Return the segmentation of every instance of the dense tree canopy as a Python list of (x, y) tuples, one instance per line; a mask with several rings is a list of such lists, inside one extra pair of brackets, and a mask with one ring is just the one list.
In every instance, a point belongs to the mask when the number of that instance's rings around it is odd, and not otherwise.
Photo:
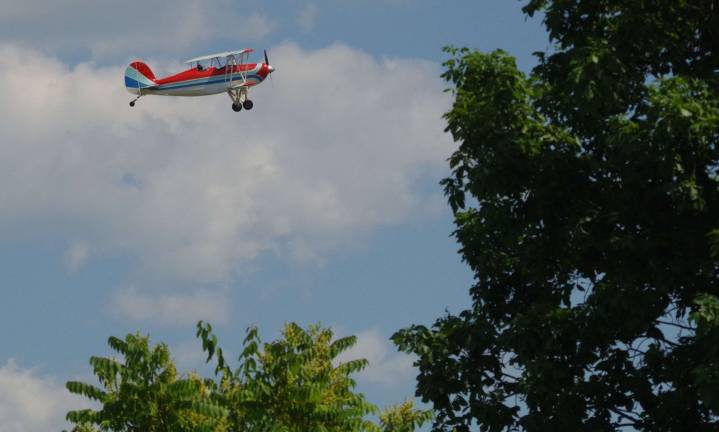
[(211, 326), (201, 322), (196, 330), (209, 361), (215, 359), (215, 378), (200, 378), (195, 372), (185, 376), (178, 374), (166, 344), (150, 347), (148, 336), (129, 335), (123, 340), (111, 336), (108, 344), (124, 358), (91, 357), (90, 362), (103, 389), (81, 382), (68, 382), (67, 387), (71, 392), (83, 395), (98, 402), (101, 408), (68, 412), (67, 419), (76, 424), (72, 432), (190, 432), (307, 432), (412, 432), (433, 417), (429, 411), (415, 409), (411, 400), (379, 412), (379, 424), (372, 421), (369, 415), (378, 413), (377, 408), (356, 391), (353, 375), (368, 365), (365, 358), (339, 362), (338, 355), (356, 343), (356, 336), (335, 339), (331, 330), (317, 325), (304, 329), (293, 323), (286, 324), (280, 338), (268, 343), (262, 343), (255, 327), (249, 327), (235, 368), (226, 359)]
[(356, 338), (352, 336), (333, 340), (333, 331), (312, 325), (307, 331), (293, 323), (286, 324), (281, 339), (262, 345), (255, 328), (250, 328), (244, 341), (238, 364), (233, 370), (225, 359), (210, 326), (201, 323), (198, 327), (198, 334), (201, 338), (209, 359), (216, 357), (219, 385), (214, 390), (223, 405), (230, 409), (232, 430), (241, 431), (268, 431), (297, 432), (308, 431), (347, 432), (372, 430), (373, 425), (365, 416), (376, 411), (376, 407), (365, 400), (364, 396), (353, 391), (355, 383), (350, 375), (361, 370), (368, 364), (363, 358), (340, 364), (333, 363), (337, 356), (355, 343)]
[(195, 376), (184, 378), (179, 377), (168, 348), (163, 343), (150, 348), (148, 336), (128, 335), (124, 340), (114, 337), (109, 337), (108, 344), (118, 353), (124, 357), (124, 361), (105, 357), (91, 357), (90, 363), (98, 380), (104, 388), (100, 389), (90, 384), (72, 381), (66, 385), (70, 392), (83, 395), (98, 402), (101, 406), (99, 410), (88, 409), (68, 412), (67, 419), (79, 425), (73, 431), (80, 432), (94, 431), (96, 426), (103, 431), (130, 432), (197, 432), (204, 431), (223, 432), (228, 430), (226, 421), (227, 411), (210, 400), (206, 382)]
[(444, 75), (456, 99), (446, 116), (448, 130), (460, 147), (449, 160), (453, 173), (442, 183), (455, 216), (462, 257), (475, 273), (471, 309), (438, 319), (431, 328), (415, 325), (393, 336), (402, 349), (419, 355), (418, 395), (435, 405), (437, 430), (468, 430), (478, 423), (483, 431), (622, 430), (716, 430), (719, 426), (719, 278), (715, 244), (719, 217), (719, 2), (707, 0), (657, 1), (617, 0), (532, 0), (523, 9), (531, 15), (541, 11), (554, 47), (550, 53), (538, 53), (539, 64), (529, 76), (519, 71), (510, 55), (501, 51), (486, 53), (450, 48)]

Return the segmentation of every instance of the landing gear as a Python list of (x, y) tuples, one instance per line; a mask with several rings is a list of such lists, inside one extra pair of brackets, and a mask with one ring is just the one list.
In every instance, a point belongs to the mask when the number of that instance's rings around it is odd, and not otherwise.
[(248, 93), (246, 87), (238, 87), (234, 88), (227, 89), (228, 94), (232, 101), (232, 107), (233, 111), (238, 112), (244, 108), (246, 110), (251, 110), (254, 105), (252, 101), (248, 99)]
[(129, 102), (129, 106), (132, 107), (134, 107), (136, 103), (136, 101), (142, 97), (142, 95), (140, 95), (134, 99), (133, 100)]

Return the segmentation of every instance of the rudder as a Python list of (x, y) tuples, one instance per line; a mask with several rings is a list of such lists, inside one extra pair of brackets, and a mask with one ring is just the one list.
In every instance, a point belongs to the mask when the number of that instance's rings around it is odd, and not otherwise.
[(127, 90), (132, 93), (138, 94), (140, 90), (157, 86), (153, 72), (145, 63), (138, 61), (134, 61), (128, 65), (125, 71), (125, 85)]

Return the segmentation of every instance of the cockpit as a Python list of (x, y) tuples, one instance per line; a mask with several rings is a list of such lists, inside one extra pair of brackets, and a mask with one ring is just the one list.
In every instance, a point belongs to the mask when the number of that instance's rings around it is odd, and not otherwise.
[(221, 70), (225, 68), (227, 62), (223, 62), (221, 58), (209, 58), (209, 65), (206, 60), (200, 61), (196, 61), (195, 69), (198, 71), (211, 70)]

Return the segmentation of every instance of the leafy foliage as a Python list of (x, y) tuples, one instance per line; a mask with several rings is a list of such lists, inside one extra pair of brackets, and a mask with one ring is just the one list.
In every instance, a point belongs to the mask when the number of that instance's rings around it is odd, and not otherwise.
[(202, 349), (208, 354), (207, 361), (215, 360), (217, 380), (203, 379), (193, 374), (183, 380), (179, 378), (166, 346), (162, 344), (149, 348), (149, 337), (129, 335), (123, 340), (111, 337), (107, 343), (124, 357), (124, 363), (113, 358), (92, 357), (90, 363), (103, 389), (79, 382), (68, 382), (66, 386), (73, 393), (82, 395), (101, 404), (101, 410), (70, 411), (66, 418), (76, 424), (71, 432), (95, 432), (102, 431), (125, 432), (208, 431), (300, 432), (309, 431), (332, 432), (411, 432), (432, 418), (430, 411), (415, 410), (411, 401), (389, 408), (380, 414), (380, 425), (373, 423), (366, 416), (377, 413), (377, 408), (365, 400), (364, 396), (354, 391), (355, 383), (351, 376), (367, 366), (367, 360), (360, 359), (339, 363), (336, 357), (356, 343), (356, 336), (333, 339), (333, 331), (318, 325), (304, 329), (293, 323), (286, 324), (280, 340), (262, 344), (255, 326), (249, 328), (244, 339), (238, 365), (233, 369), (227, 361), (210, 324), (199, 322), (196, 335), (202, 340)]
[(353, 391), (355, 384), (350, 375), (363, 369), (367, 364), (367, 360), (354, 360), (335, 365), (337, 356), (356, 342), (355, 336), (333, 340), (333, 331), (317, 326), (311, 326), (306, 330), (293, 323), (285, 324), (281, 339), (262, 345), (256, 328), (252, 327), (247, 330), (237, 367), (233, 370), (226, 361), (209, 324), (198, 323), (198, 333), (209, 360), (215, 358), (219, 384), (213, 389), (217, 398), (230, 412), (232, 430), (299, 432), (306, 431), (346, 432), (372, 430), (373, 424), (365, 419), (365, 415), (376, 412), (376, 407), (365, 400), (364, 396)]
[(228, 412), (210, 400), (205, 382), (194, 375), (180, 380), (167, 348), (163, 343), (150, 348), (149, 338), (136, 334), (127, 336), (124, 340), (111, 336), (108, 341), (109, 346), (124, 357), (124, 362), (112, 358), (91, 357), (90, 363), (102, 389), (86, 383), (71, 381), (65, 385), (69, 391), (99, 402), (103, 407), (99, 410), (88, 409), (68, 412), (67, 420), (77, 424), (73, 431), (86, 432), (94, 430), (93, 425), (103, 431), (131, 432), (226, 431), (225, 418)]
[(524, 8), (529, 15), (542, 10), (554, 46), (552, 54), (538, 53), (539, 64), (529, 77), (517, 69), (513, 58), (501, 50), (486, 54), (448, 47), (445, 77), (456, 100), (446, 116), (448, 130), (460, 147), (449, 159), (452, 175), (442, 182), (455, 218), (462, 257), (475, 273), (471, 309), (438, 319), (431, 328), (416, 325), (398, 332), (392, 337), (401, 349), (419, 355), (418, 395), (437, 409), (436, 429), (466, 431), (478, 423), (483, 431), (520, 430), (542, 431), (567, 430), (715, 430), (719, 425), (718, 263), (714, 254), (719, 216), (719, 2), (704, 0), (673, 2), (602, 0), (532, 0)]
[(380, 430), (383, 432), (411, 432), (426, 423), (432, 420), (433, 416), (432, 412), (428, 410), (415, 410), (413, 402), (408, 400), (400, 404), (388, 407), (380, 415)]

